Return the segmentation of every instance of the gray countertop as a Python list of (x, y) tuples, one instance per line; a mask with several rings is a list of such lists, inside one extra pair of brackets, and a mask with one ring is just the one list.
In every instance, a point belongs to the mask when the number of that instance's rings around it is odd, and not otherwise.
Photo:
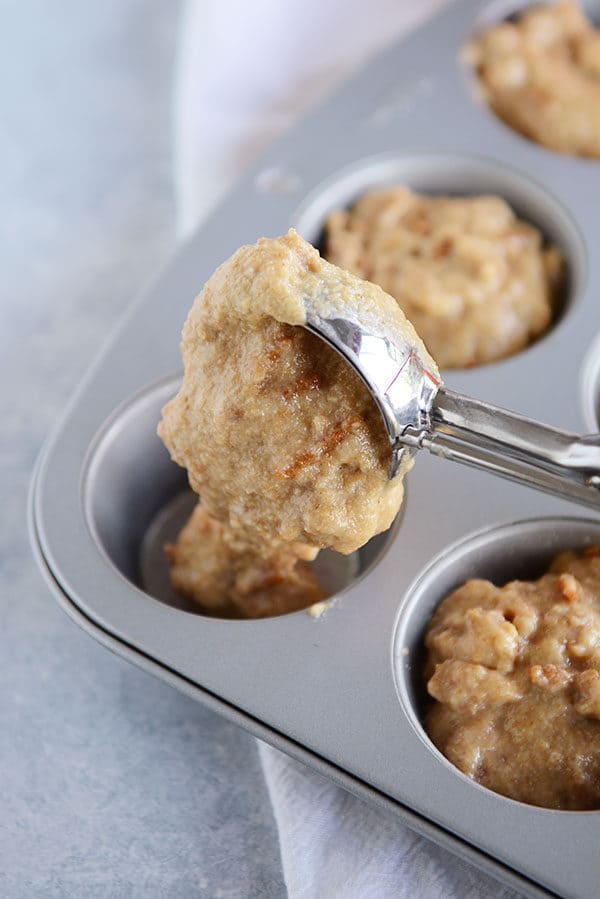
[(24, 0), (3, 5), (4, 47), (0, 59), (2, 125), (0, 143), (2, 291), (0, 297), (1, 387), (3, 432), (0, 448), (2, 495), (0, 526), (0, 715), (0, 895), (5, 899), (28, 897), (223, 897), (284, 896), (277, 837), (253, 739), (170, 688), (115, 657), (78, 630), (58, 608), (36, 568), (26, 534), (26, 497), (32, 466), (44, 440), (88, 364), (131, 297), (173, 249), (175, 239), (171, 147), (171, 95), (179, 4), (165, 0), (106, 0), (101, 4)]

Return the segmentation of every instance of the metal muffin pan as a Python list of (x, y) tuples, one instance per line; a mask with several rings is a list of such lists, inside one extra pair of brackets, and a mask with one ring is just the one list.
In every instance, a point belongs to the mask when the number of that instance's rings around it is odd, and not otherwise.
[[(551, 332), (522, 353), (491, 366), (444, 373), (447, 386), (573, 431), (595, 430), (600, 367), (600, 254), (593, 252), (600, 223), (600, 163), (558, 155), (521, 138), (483, 108), (458, 54), (481, 17), (502, 16), (525, 4), (484, 4), (463, 0), (378, 58), (272, 147), (129, 310), (72, 401), (39, 460), (31, 492), (30, 518), (33, 543), (48, 580), (67, 612), (103, 644), (221, 712), (365, 798), (396, 812), (404, 821), (529, 896), (597, 897), (600, 878), (600, 812), (555, 812), (511, 801), (472, 783), (449, 764), (431, 744), (419, 723), (419, 640), (432, 608), (449, 590), (470, 575), (491, 576), (501, 583), (521, 573), (536, 574), (553, 551), (600, 541), (600, 521), (577, 506), (420, 453), (410, 477), (402, 516), (392, 529), (366, 546), (331, 608), (320, 619), (302, 612), (256, 622), (210, 618), (171, 596), (148, 571), (147, 556), (162, 539), (161, 516), (180, 515), (185, 504), (185, 475), (172, 464), (154, 432), (158, 411), (180, 377), (179, 334), (191, 301), (213, 269), (240, 245), (296, 227), (309, 239), (317, 240), (326, 212), (375, 185), (404, 182), (419, 190), (455, 193), (497, 192), (559, 244), (567, 259), (569, 274), (563, 310)], [(600, 22), (600, 1), (589, 5)]]

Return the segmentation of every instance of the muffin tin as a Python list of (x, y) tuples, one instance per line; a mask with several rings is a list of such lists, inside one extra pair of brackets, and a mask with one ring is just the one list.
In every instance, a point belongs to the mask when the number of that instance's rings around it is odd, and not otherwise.
[[(108, 647), (222, 713), (361, 796), (397, 813), (406, 823), (526, 894), (597, 897), (600, 878), (600, 812), (557, 812), (525, 805), (496, 795), (462, 776), (433, 746), (421, 727), (420, 640), (431, 611), (448, 591), (472, 575), (501, 581), (538, 575), (554, 552), (600, 542), (600, 518), (588, 519), (577, 506), (419, 453), (399, 521), (348, 561), (332, 555), (323, 562), (339, 593), (321, 617), (303, 611), (272, 619), (248, 621), (209, 618), (170, 592), (160, 544), (175, 533), (191, 504), (183, 471), (171, 463), (155, 432), (161, 406), (176, 389), (180, 375), (179, 334), (192, 299), (213, 269), (240, 245), (296, 227), (309, 240), (317, 241), (328, 210), (350, 202), (368, 188), (402, 182), (420, 191), (455, 193), (497, 192), (562, 248), (569, 268), (563, 310), (551, 332), (522, 353), (504, 361), (476, 369), (444, 373), (447, 386), (573, 431), (596, 430), (600, 368), (600, 254), (594, 253), (596, 232), (600, 227), (600, 162), (564, 157), (528, 142), (495, 118), (478, 99), (472, 76), (458, 61), (461, 48), (478, 23), (507, 15), (525, 4), (484, 4), (463, 0), (383, 54), (270, 149), (129, 310), (105, 350), (92, 367), (39, 460), (31, 491), (31, 533), (40, 563), (62, 605), (77, 622)], [(588, 6), (600, 22), (600, 2)]]

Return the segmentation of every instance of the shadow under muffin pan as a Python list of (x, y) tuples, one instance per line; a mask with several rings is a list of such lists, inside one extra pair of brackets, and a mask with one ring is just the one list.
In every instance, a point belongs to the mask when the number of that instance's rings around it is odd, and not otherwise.
[[(596, 529), (574, 504), (420, 453), (408, 478), (408, 498), (397, 532), (382, 538), (382, 550), (361, 578), (348, 584), (326, 614), (316, 619), (305, 611), (263, 620), (226, 620), (189, 612), (150, 595), (142, 579), (140, 556), (157, 517), (185, 488), (185, 477), (153, 435), (158, 408), (174, 386), (173, 373), (180, 371), (179, 333), (194, 296), (215, 268), (242, 244), (283, 233), (295, 222), (310, 238), (332, 206), (348, 201), (367, 186), (362, 180), (321, 203), (319, 215), (305, 213), (324, 191), (377, 160), (394, 160), (390, 179), (445, 192), (470, 188), (499, 190), (520, 213), (563, 246), (572, 275), (566, 311), (557, 326), (528, 350), (493, 365), (445, 373), (447, 387), (578, 433), (588, 428), (581, 415), (581, 362), (599, 331), (600, 255), (591, 253), (600, 224), (600, 178), (591, 177), (591, 164), (547, 152), (515, 135), (472, 103), (458, 57), (481, 5), (460, 0), (424, 28), (391, 47), (270, 148), (132, 306), (88, 374), (40, 457), (31, 491), (31, 534), (43, 571), (66, 612), (103, 644), (257, 734), (527, 895), (597, 896), (600, 877), (600, 812), (555, 812), (509, 801), (467, 780), (433, 749), (421, 730), (408, 686), (402, 700), (394, 647), (396, 621), (410, 649), (425, 625), (425, 612), (444, 596), (452, 578), (495, 573), (500, 581), (514, 576), (510, 546), (497, 530), (488, 545), (472, 544), (469, 566), (427, 572), (432, 559), (455, 558), (455, 543), (482, 529), (530, 517), (540, 520), (539, 550), (547, 552), (547, 519), (573, 515), (578, 521), (562, 532), (567, 549)], [(416, 586), (425, 575), (432, 587), (415, 599)], [(535, 527), (526, 540), (535, 556)]]

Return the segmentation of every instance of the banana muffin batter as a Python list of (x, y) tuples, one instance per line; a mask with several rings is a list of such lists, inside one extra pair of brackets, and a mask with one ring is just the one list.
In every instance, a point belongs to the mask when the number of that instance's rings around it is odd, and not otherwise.
[(564, 552), (554, 559), (547, 574), (532, 582), (515, 581), (500, 588), (485, 580), (469, 580), (445, 599), (434, 613), (425, 638), (427, 690), (435, 701), (426, 712), (425, 726), (432, 740), (454, 765), (474, 780), (495, 791), (516, 800), (550, 808), (576, 810), (600, 808), (600, 551), (592, 546), (580, 553)]
[(540, 231), (517, 218), (506, 202), (497, 196), (460, 197), (424, 196), (400, 186), (366, 193), (350, 210), (337, 210), (326, 221), (324, 254), (331, 262), (377, 284), (394, 297), (442, 368), (475, 366), (501, 359), (519, 351), (544, 333), (551, 324), (555, 314), (562, 281), (562, 260), (558, 249), (545, 246)]
[[(175, 461), (187, 469), (191, 486), (202, 498), (202, 508), (171, 551), (176, 584), (206, 604), (212, 588), (189, 573), (199, 557), (189, 544), (205, 542), (199, 553), (207, 556), (210, 543), (219, 545), (211, 564), (222, 564), (223, 574), (211, 572), (224, 585), (244, 570), (249, 582), (264, 583), (266, 566), (297, 609), (300, 586), (308, 581), (302, 562), (312, 558), (325, 546), (347, 555), (390, 526), (403, 500), (403, 476), (411, 463), (406, 458), (395, 478), (389, 481), (390, 447), (381, 416), (360, 378), (336, 352), (302, 326), (310, 309), (326, 313), (336, 309), (371, 322), (375, 333), (398, 334), (420, 348), (433, 373), (438, 371), (395, 301), (378, 288), (322, 260), (316, 250), (292, 231), (284, 237), (241, 248), (213, 274), (194, 303), (183, 329), (184, 378), (179, 394), (164, 408), (159, 433)], [(239, 588), (216, 587), (214, 597), (224, 596), (239, 607)], [(305, 606), (315, 602), (315, 585), (310, 583)], [(252, 614), (251, 591), (245, 596), (246, 614)], [(294, 582), (281, 586), (290, 573)]]
[(283, 544), (272, 548), (268, 556), (262, 557), (244, 540), (244, 534), (211, 517), (200, 501), (175, 543), (167, 546), (165, 550), (171, 566), (171, 582), (175, 590), (201, 604), (206, 610), (224, 617), (267, 617), (297, 610), (321, 601), (325, 596), (305, 558), (307, 549), (301, 545)]
[(499, 117), (516, 130), (532, 140), (556, 151), (585, 157), (600, 158), (600, 31), (592, 26), (575, 0), (567, 0), (554, 4), (534, 7), (510, 22), (503, 22), (482, 32), (467, 47), (465, 56), (475, 69), (486, 100)]

